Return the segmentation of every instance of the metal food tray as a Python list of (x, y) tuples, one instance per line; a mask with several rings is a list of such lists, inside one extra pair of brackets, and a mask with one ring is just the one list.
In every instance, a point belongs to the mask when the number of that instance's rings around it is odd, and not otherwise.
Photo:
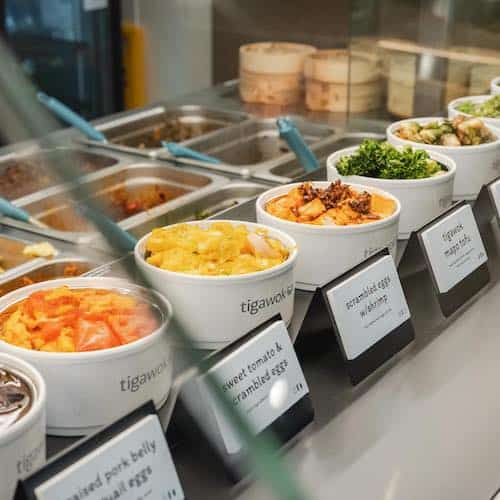
[[(291, 160), (295, 157), (284, 140), (280, 138), (275, 119), (255, 119), (245, 123), (219, 131), (204, 138), (200, 138), (192, 141), (190, 147), (195, 150), (215, 157), (221, 161), (224, 165), (212, 164), (206, 164), (207, 168), (228, 172), (246, 177), (265, 165), (269, 167)], [(301, 118), (294, 118), (294, 122), (305, 141), (314, 151), (321, 146), (324, 142), (332, 139), (335, 130), (328, 126), (309, 122)]]
[(219, 217), (227, 211), (241, 204), (254, 198), (267, 189), (266, 186), (248, 182), (233, 182), (225, 186), (189, 203), (156, 216), (137, 225), (129, 226), (128, 231), (137, 238), (139, 238), (156, 228), (180, 222), (184, 222), (203, 219), (215, 216)]
[[(326, 162), (329, 155), (338, 150), (361, 144), (366, 139), (385, 140), (386, 136), (382, 134), (362, 132), (358, 133), (347, 133), (343, 134), (323, 143), (318, 147), (313, 150), (319, 161), (321, 167), (326, 166)], [(266, 165), (262, 167), (257, 171), (253, 173), (253, 177), (255, 178), (282, 184), (286, 184), (306, 174), (300, 162), (295, 157), (287, 161), (278, 165)]]
[[(86, 258), (69, 256), (69, 257), (56, 258), (36, 264), (35, 266), (7, 278), (0, 278), (0, 297), (12, 291), (34, 283), (72, 276), (79, 276), (92, 270), (100, 265), (99, 263)], [(68, 274), (68, 266), (73, 266), (74, 273)]]
[[(128, 216), (115, 216), (118, 225), (124, 228), (134, 223), (139, 223), (154, 217), (168, 209), (173, 209), (188, 203), (225, 184), (229, 180), (208, 172), (198, 173), (183, 169), (148, 162), (125, 165), (119, 170), (114, 170), (108, 174), (84, 182), (85, 187), (91, 192), (96, 194), (90, 199), (109, 205), (110, 201), (119, 190), (129, 193), (136, 193), (143, 189), (159, 186), (160, 190), (171, 190), (180, 196), (160, 203), (156, 207)], [(27, 223), (6, 219), (8, 225), (31, 231), (49, 237), (80, 244), (87, 243), (99, 238), (99, 235), (91, 224), (80, 216), (77, 211), (78, 199), (73, 189), (68, 188), (45, 196), (38, 195), (34, 200), (16, 200), (15, 204), (21, 207), (36, 218), (52, 227), (48, 229), (35, 227)]]
[(34, 262), (40, 262), (42, 259), (25, 255), (23, 253), (25, 246), (30, 244), (33, 242), (4, 236), (0, 236), (0, 266), (6, 271), (1, 273), (0, 274), (0, 280), (13, 275), (17, 271), (22, 270)]
[[(229, 111), (198, 105), (190, 105), (168, 106), (162, 105), (120, 117), (96, 126), (107, 138), (107, 144), (87, 140), (83, 142), (124, 152), (137, 153), (154, 158), (157, 152), (162, 150), (161, 141), (176, 142), (188, 145), (197, 138), (214, 132), (227, 127), (241, 123), (249, 119), (249, 115), (239, 112)], [(184, 128), (181, 134), (165, 133), (165, 128), (173, 125)]]
[(119, 159), (109, 156), (95, 153), (82, 149), (63, 147), (50, 149), (43, 149), (28, 153), (22, 152), (9, 154), (0, 159), (0, 195), (10, 200), (18, 200), (54, 187), (62, 186), (62, 182), (51, 174), (50, 169), (46, 167), (53, 162), (59, 162), (63, 164), (70, 159), (81, 172), (83, 177), (109, 168), (119, 163)]

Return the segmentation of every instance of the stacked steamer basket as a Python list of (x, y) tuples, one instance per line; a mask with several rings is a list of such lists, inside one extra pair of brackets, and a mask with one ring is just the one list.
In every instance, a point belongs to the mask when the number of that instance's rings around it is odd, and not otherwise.
[(316, 50), (313, 46), (300, 44), (281, 42), (264, 42), (240, 46), (239, 52), (240, 90), (241, 99), (245, 102), (254, 103), (285, 105), (295, 104), (303, 98), (303, 69), (305, 57)]
[(356, 113), (369, 111), (380, 107), (382, 96), (382, 80), (376, 57), (372, 55), (333, 49), (334, 50), (321, 50), (309, 55), (306, 59), (304, 67), (304, 73), (306, 81), (306, 108), (316, 111), (344, 112), (348, 111)]

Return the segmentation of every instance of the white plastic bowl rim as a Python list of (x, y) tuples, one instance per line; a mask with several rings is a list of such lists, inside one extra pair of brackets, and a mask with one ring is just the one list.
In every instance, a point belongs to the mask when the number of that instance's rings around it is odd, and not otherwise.
[[(456, 171), (456, 164), (454, 160), (446, 155), (431, 151), (428, 151), (430, 158), (440, 163), (446, 169), (446, 173), (441, 175), (433, 176), (421, 179), (389, 179), (365, 176), (357, 175), (358, 174), (343, 176), (339, 173), (339, 177), (355, 177), (361, 179), (372, 179), (388, 186), (402, 186), (408, 188), (420, 188), (426, 185), (432, 184), (433, 185), (448, 182), (450, 177), (455, 175)], [(329, 156), (327, 160), (327, 168), (330, 169), (336, 168), (337, 163), (342, 157), (351, 155), (359, 150), (359, 146), (353, 146), (336, 151)], [(394, 146), (397, 150), (402, 150), (405, 146)], [(334, 159), (336, 160), (334, 165)]]
[(48, 289), (55, 288), (66, 285), (71, 289), (85, 288), (102, 289), (140, 296), (141, 300), (146, 300), (143, 295), (148, 294), (155, 298), (152, 304), (157, 306), (162, 315), (160, 327), (147, 336), (124, 345), (100, 350), (80, 352), (49, 352), (33, 350), (17, 346), (0, 340), (0, 346), (5, 343), (11, 352), (17, 353), (25, 359), (29, 358), (34, 361), (38, 359), (51, 360), (60, 364), (79, 364), (92, 363), (100, 360), (117, 359), (130, 355), (131, 351), (139, 352), (147, 348), (156, 341), (159, 336), (163, 335), (172, 316), (172, 307), (169, 301), (161, 294), (153, 290), (149, 290), (121, 278), (101, 277), (78, 277), (76, 278), (65, 278), (36, 283), (11, 292), (0, 298), (0, 312), (24, 299), (33, 292)]
[(448, 113), (451, 109), (455, 113), (463, 115), (469, 118), (478, 118), (488, 122), (485, 125), (490, 126), (490, 124), (500, 124), (500, 117), (476, 116), (464, 112), (457, 109), (456, 106), (464, 102), (470, 101), (475, 104), (482, 103), (490, 99), (496, 95), (487, 94), (485, 95), (477, 95), (460, 97), (453, 100), (449, 102), (448, 107)]
[[(358, 192), (367, 192), (376, 194), (392, 200), (396, 206), (396, 210), (391, 214), (383, 219), (361, 224), (343, 225), (318, 225), (301, 223), (290, 221), (277, 217), (266, 211), (265, 206), (268, 202), (287, 193), (293, 189), (303, 184), (302, 182), (298, 182), (276, 187), (269, 190), (261, 194), (258, 198), (256, 204), (257, 211), (262, 212), (265, 216), (275, 220), (285, 227), (289, 227), (294, 231), (298, 231), (308, 233), (330, 232), (334, 234), (355, 233), (361, 233), (375, 231), (387, 225), (391, 225), (395, 218), (399, 217), (401, 209), (401, 205), (398, 199), (391, 194), (383, 190), (374, 187), (351, 183), (345, 183)], [(331, 184), (331, 181), (310, 181), (314, 187), (325, 188)]]
[(447, 118), (439, 117), (415, 117), (417, 118), (406, 119), (395, 122), (388, 126), (386, 133), (387, 137), (393, 137), (395, 140), (402, 141), (406, 144), (411, 145), (420, 149), (427, 147), (432, 148), (438, 148), (442, 149), (444, 153), (447, 151), (466, 153), (473, 153), (478, 150), (493, 149), (499, 146), (500, 142), (500, 130), (489, 124), (485, 124), (490, 131), (492, 132), (496, 139), (492, 142), (477, 145), (457, 146), (447, 146), (435, 144), (420, 143), (401, 138), (394, 133), (405, 123), (415, 122), (421, 125), (424, 125), (431, 122), (447, 120)]
[(292, 237), (280, 230), (261, 224), (251, 222), (221, 219), (210, 219), (202, 221), (191, 221), (174, 224), (164, 227), (170, 228), (186, 224), (199, 226), (205, 228), (214, 223), (224, 222), (234, 225), (243, 225), (253, 230), (262, 229), (266, 231), (269, 237), (279, 239), (289, 249), (290, 253), (288, 257), (284, 262), (265, 270), (244, 274), (225, 276), (215, 276), (197, 275), (185, 273), (162, 269), (153, 265), (148, 263), (144, 257), (144, 250), (145, 244), (151, 233), (146, 234), (137, 243), (134, 250), (135, 256), (144, 266), (154, 272), (158, 272), (175, 279), (175, 280), (189, 282), (195, 281), (202, 285), (219, 285), (223, 286), (232, 283), (246, 281), (256, 281), (266, 279), (280, 273), (294, 263), (297, 257), (297, 245), (295, 241)]
[(39, 371), (27, 362), (12, 355), (5, 353), (0, 353), (0, 365), (23, 377), (35, 390), (34, 399), (31, 407), (27, 413), (4, 431), (0, 433), (0, 447), (5, 445), (15, 440), (33, 426), (36, 421), (40, 418), (40, 414), (45, 408), (47, 396), (47, 391), (45, 382)]

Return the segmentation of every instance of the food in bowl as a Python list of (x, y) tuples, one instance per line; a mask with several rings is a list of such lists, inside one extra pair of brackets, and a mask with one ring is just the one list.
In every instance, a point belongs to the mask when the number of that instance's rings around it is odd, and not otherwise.
[(293, 188), (287, 193), (268, 201), (265, 207), (266, 212), (278, 218), (298, 223), (318, 225), (334, 225), (343, 226), (369, 223), (386, 218), (395, 212), (396, 206), (394, 200), (385, 197), (377, 193), (361, 192), (338, 180), (325, 187), (316, 187), (311, 183), (303, 183)]
[(0, 366), (0, 434), (4, 431), (18, 421), (27, 414), (32, 406), (34, 398), (30, 385), (24, 377), (19, 374), (9, 370), (7, 368)]
[(455, 147), (477, 145), (494, 142), (496, 138), (489, 128), (479, 118), (470, 118), (460, 115), (450, 120), (438, 120), (420, 124), (416, 121), (411, 121), (403, 122), (398, 129), (394, 131), (394, 134), (401, 139), (424, 144), (448, 146)]
[(455, 109), (463, 113), (477, 117), (500, 118), (500, 95), (496, 95), (482, 102), (465, 101), (460, 103), (455, 106)]
[(195, 224), (181, 224), (170, 227), (154, 229), (145, 242), (146, 260), (149, 264), (165, 270), (195, 275), (214, 276), (224, 276), (239, 275), (257, 272), (277, 266), (289, 258), (290, 250), (281, 241), (268, 235), (266, 230), (262, 228), (251, 230), (244, 225), (234, 225), (228, 222), (214, 222), (205, 228)]
[(336, 165), (339, 174), (345, 176), (353, 175), (384, 179), (421, 179), (445, 174), (446, 170), (440, 163), (430, 157), (429, 153), (424, 150), (415, 150), (409, 146), (399, 149), (388, 143), (367, 139), (360, 145), (358, 150), (352, 154), (343, 156)]
[(83, 289), (71, 289), (65, 285), (57, 288), (37, 291), (0, 313), (0, 340), (27, 349), (49, 352), (80, 352), (100, 350), (115, 347), (133, 342), (150, 334), (160, 326), (149, 304), (143, 302), (132, 296), (115, 291), (89, 288)]
[(17, 481), (24, 478), (44, 464), (46, 457), (46, 422), (45, 415), (47, 394), (45, 381), (40, 373), (31, 365), (16, 357), (0, 352), (0, 469), (2, 473), (2, 479), (0, 483), (0, 499), (14, 499)]

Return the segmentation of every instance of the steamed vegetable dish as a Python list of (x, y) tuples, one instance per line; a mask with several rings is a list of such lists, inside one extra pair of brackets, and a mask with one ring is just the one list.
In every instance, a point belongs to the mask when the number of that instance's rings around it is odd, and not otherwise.
[(342, 157), (336, 165), (339, 174), (345, 176), (353, 175), (385, 179), (421, 179), (443, 174), (446, 170), (436, 161), (431, 159), (427, 151), (423, 150), (415, 150), (408, 146), (400, 150), (386, 142), (381, 142), (373, 140), (365, 140), (360, 146), (356, 153)]
[(310, 183), (304, 183), (294, 188), (285, 195), (276, 198), (268, 202), (265, 208), (267, 212), (279, 218), (294, 222), (318, 225), (352, 225), (363, 224), (383, 219), (394, 213), (396, 209), (396, 203), (391, 199), (375, 193), (359, 192), (347, 184), (336, 181), (324, 189), (315, 187)]
[(471, 101), (466, 101), (457, 105), (455, 108), (459, 111), (473, 116), (477, 117), (500, 118), (500, 95), (496, 95), (485, 101), (481, 103), (475, 103)]
[(463, 116), (459, 116), (451, 120), (440, 120), (422, 125), (415, 121), (404, 122), (399, 129), (395, 131), (395, 135), (400, 138), (406, 140), (419, 143), (456, 147), (474, 145), (478, 145), (495, 141), (496, 138), (486, 125), (479, 118), (467, 118)]
[(67, 286), (35, 292), (25, 299), (0, 313), (0, 340), (24, 348), (49, 352), (79, 352), (100, 350), (120, 346), (137, 340), (150, 334), (158, 328), (159, 323), (150, 305), (129, 295), (113, 291), (98, 289), (71, 289)]
[(188, 274), (212, 276), (223, 276), (238, 275), (256, 272), (271, 268), (287, 260), (290, 252), (281, 241), (268, 236), (266, 231), (261, 229), (253, 230), (242, 224), (234, 225), (228, 222), (215, 222), (205, 228), (194, 224), (181, 224), (171, 227), (154, 229), (146, 242), (146, 259), (148, 263), (161, 269)]

